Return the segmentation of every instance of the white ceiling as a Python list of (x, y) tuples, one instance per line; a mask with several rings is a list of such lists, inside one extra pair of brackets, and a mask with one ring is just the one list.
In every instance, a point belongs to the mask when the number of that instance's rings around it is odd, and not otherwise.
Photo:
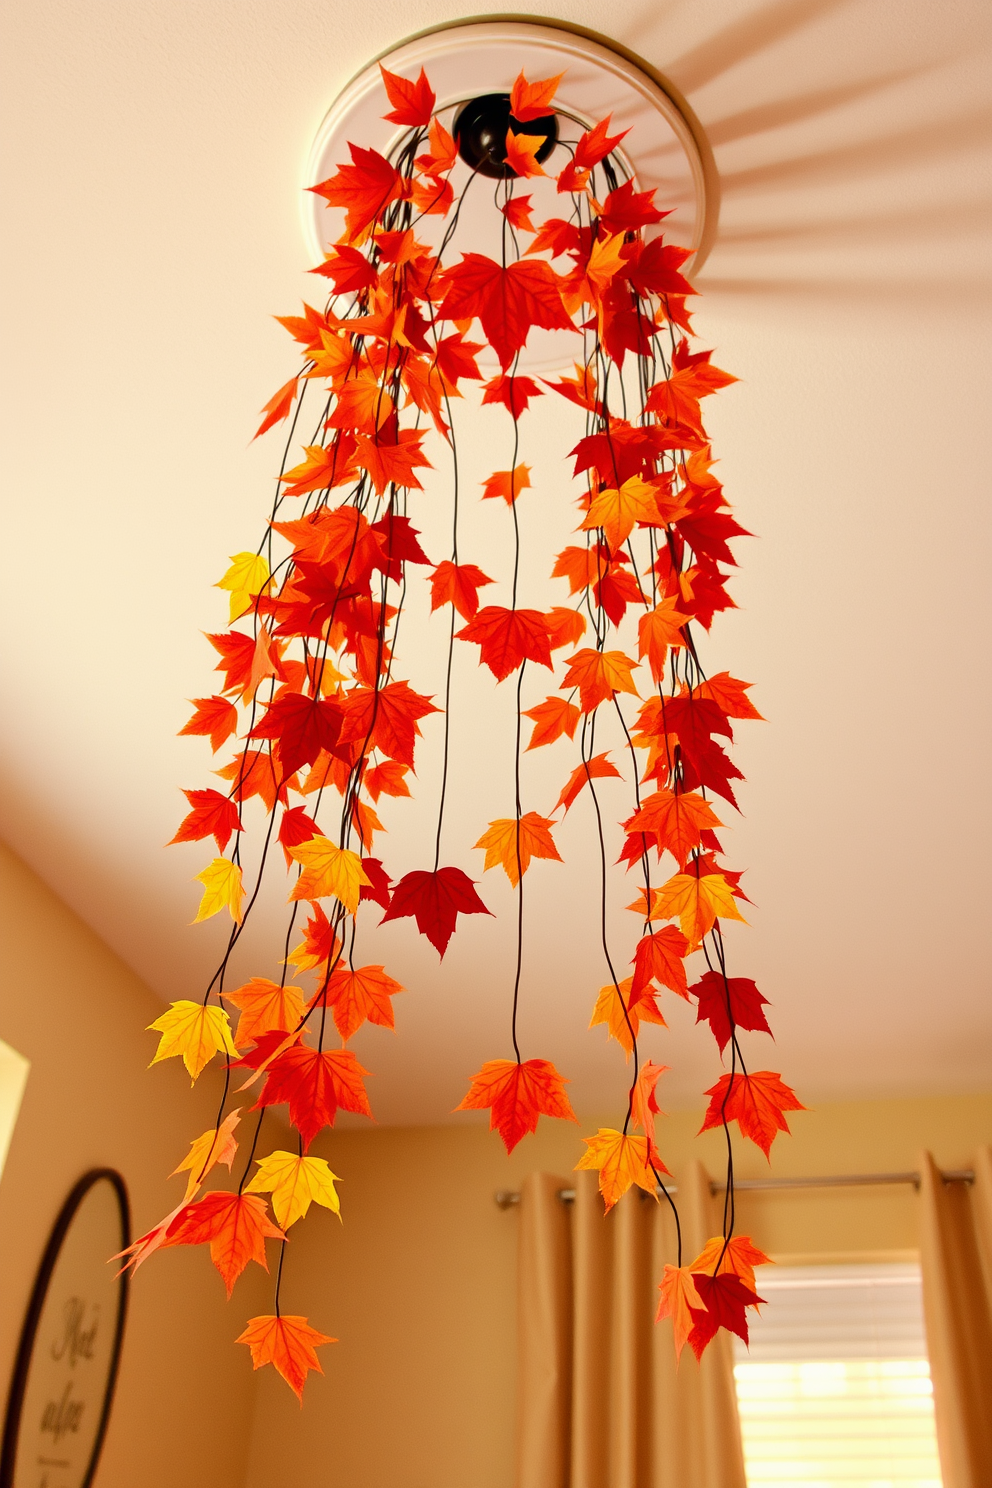
[[(757, 909), (732, 944), (735, 972), (755, 976), (774, 1005), (775, 1047), (755, 1034), (749, 1046), (810, 1100), (986, 1087), (992, 1065), (987, 963), (989, 421), (988, 417), (990, 9), (978, 0), (702, 0), (545, 4), (532, 13), (606, 30), (670, 77), (689, 99), (713, 145), (724, 191), (719, 239), (700, 281), (699, 332), (742, 381), (711, 404), (711, 426), (731, 500), (758, 540), (740, 543), (739, 612), (718, 621), (705, 651), (711, 666), (751, 680), (768, 724), (740, 726), (744, 818), (727, 838)], [(209, 783), (206, 742), (175, 738), (191, 697), (212, 690), (211, 653), (198, 632), (222, 625), (227, 597), (212, 587), (233, 551), (254, 546), (271, 495), (277, 445), (248, 443), (261, 402), (295, 369), (295, 352), (272, 319), (309, 291), (299, 220), (300, 165), (331, 98), (372, 54), (452, 12), (426, 0), (348, 6), (337, 0), (38, 0), (4, 9), (7, 386), (1, 830), (13, 846), (164, 998), (196, 995), (224, 933), (216, 921), (190, 929), (203, 851), (163, 847), (183, 810), (177, 787)], [(363, 932), (365, 960), (379, 960), (411, 990), (398, 1001), (398, 1036), (367, 1029), (355, 1040), (382, 1121), (443, 1120), (481, 1059), (505, 1055), (512, 944), (509, 889), (488, 874), (481, 891), (501, 918), (465, 920), (442, 966), (407, 923)], [(584, 1027), (601, 978), (592, 929), (591, 822), (577, 805), (558, 838), (566, 866), (539, 864), (531, 871), (524, 1052), (556, 1059), (585, 1111), (618, 1105), (624, 1076), (617, 1048)], [(475, 837), (508, 806), (509, 685), (496, 691), (463, 653), (455, 734), (461, 745), (446, 857), (479, 874)], [(569, 410), (545, 400), (529, 454), (542, 483), (526, 511), (532, 603), (553, 602), (542, 577), (572, 517), (562, 452), (573, 442)], [(672, 1066), (667, 1104), (695, 1104), (719, 1071), (711, 1042), (676, 1005), (670, 1032), (649, 1030), (647, 1050)], [(434, 795), (437, 731), (426, 725), (417, 805), (390, 813), (393, 862), (415, 868)], [(527, 759), (533, 806), (546, 810), (572, 763), (564, 744)], [(488, 504), (474, 513), (464, 552), (504, 570), (506, 530)], [(417, 676), (438, 678), (437, 629), (423, 615), (407, 633)], [(280, 913), (267, 910), (247, 974), (271, 970)], [(480, 479), (492, 469), (491, 445), (468, 409), (464, 434)], [(58, 967), (38, 947), (38, 997)], [(420, 500), (427, 552), (434, 519), (429, 494)], [(617, 884), (615, 923), (621, 931), (627, 884)]]

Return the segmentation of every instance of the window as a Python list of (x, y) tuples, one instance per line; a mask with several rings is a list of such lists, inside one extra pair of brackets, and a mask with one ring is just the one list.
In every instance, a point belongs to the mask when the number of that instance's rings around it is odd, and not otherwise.
[(7, 1044), (0, 1040), (0, 1173), (2, 1173), (19, 1109), (30, 1066), (29, 1061)]
[(920, 1270), (917, 1264), (843, 1265), (761, 1268), (757, 1291), (771, 1304), (750, 1324), (751, 1350), (735, 1339), (735, 1375), (749, 1488), (941, 1488), (922, 1309)]

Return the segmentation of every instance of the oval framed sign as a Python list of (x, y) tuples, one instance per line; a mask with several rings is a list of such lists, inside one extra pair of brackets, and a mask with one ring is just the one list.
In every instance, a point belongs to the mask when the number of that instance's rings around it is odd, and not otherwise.
[(124, 1179), (113, 1169), (94, 1169), (84, 1175), (72, 1190), (59, 1213), (40, 1264), (22, 1330), (7, 1407), (0, 1460), (0, 1488), (88, 1488), (94, 1476), (108, 1422), (120, 1356), (127, 1305), (128, 1278), (106, 1262), (130, 1243), (130, 1211)]

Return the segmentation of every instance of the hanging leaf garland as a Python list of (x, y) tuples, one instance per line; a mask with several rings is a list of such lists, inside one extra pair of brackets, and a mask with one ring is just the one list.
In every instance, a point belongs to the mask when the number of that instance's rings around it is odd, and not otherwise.
[[(304, 366), (265, 404), (259, 434), (290, 422), (271, 518), (256, 551), (237, 553), (218, 584), (230, 593), (230, 628), (210, 638), (221, 680), (180, 732), (208, 736), (215, 753), (237, 734), (234, 757), (216, 771), (224, 786), (192, 790), (174, 842), (214, 839), (219, 854), (204, 868), (198, 920), (227, 911), (232, 921), (224, 957), (200, 1003), (180, 1002), (153, 1025), (162, 1036), (155, 1061), (179, 1055), (194, 1079), (215, 1055), (227, 1060), (222, 1110), (177, 1169), (188, 1181), (184, 1202), (129, 1249), (128, 1266), (169, 1245), (207, 1243), (229, 1290), (249, 1259), (265, 1264), (265, 1237), (281, 1243), (273, 1315), (255, 1318), (242, 1335), (256, 1368), (271, 1362), (299, 1396), (328, 1336), (279, 1308), (287, 1224), (302, 1222), (312, 1199), (339, 1212), (333, 1174), (306, 1149), (340, 1109), (371, 1115), (364, 1070), (346, 1044), (365, 1022), (393, 1027), (392, 998), (404, 988), (383, 966), (353, 960), (362, 903), (382, 908), (381, 924), (409, 916), (442, 957), (462, 915), (489, 915), (476, 878), (447, 861), (443, 785), (430, 853), (396, 883), (375, 847), (380, 796), (408, 797), (422, 723), (435, 715), (447, 779), (453, 645), (470, 645), (498, 683), (511, 679), (515, 727), (513, 814), (478, 826), (458, 844), (504, 870), (517, 897), (517, 952), (507, 1047), (474, 1074), (459, 1109), (485, 1109), (509, 1151), (546, 1116), (575, 1120), (562, 1073), (519, 1040), (525, 877), (535, 858), (561, 862), (553, 831), (580, 800), (590, 823), (601, 882), (601, 937), (607, 984), (589, 986), (592, 1027), (620, 1043), (630, 1076), (619, 1126), (590, 1135), (578, 1167), (596, 1170), (607, 1209), (634, 1184), (673, 1206), (656, 1134), (658, 1064), (640, 1059), (641, 1024), (664, 1024), (664, 993), (694, 1000), (731, 1068), (711, 1087), (704, 1127), (722, 1126), (729, 1150), (723, 1232), (693, 1261), (664, 1269), (659, 1312), (698, 1356), (721, 1326), (746, 1337), (746, 1309), (758, 1304), (752, 1265), (767, 1259), (735, 1231), (729, 1122), (766, 1152), (799, 1101), (777, 1073), (747, 1071), (739, 1031), (770, 1032), (756, 984), (728, 974), (721, 921), (742, 918), (740, 873), (725, 865), (718, 835), (741, 776), (727, 753), (735, 721), (760, 718), (741, 680), (703, 672), (697, 634), (733, 603), (726, 589), (738, 525), (714, 473), (702, 401), (735, 380), (689, 344), (687, 251), (664, 241), (653, 195), (619, 179), (607, 118), (576, 140), (556, 176), (562, 215), (534, 224), (532, 196), (514, 195), (518, 178), (546, 174), (535, 158), (541, 135), (509, 135), (506, 154), (517, 173), (497, 183), (494, 237), (502, 257), (450, 253), (460, 205), (450, 179), (458, 154), (424, 74), (411, 81), (381, 69), (393, 121), (408, 127), (390, 158), (351, 144), (351, 160), (313, 190), (346, 216), (344, 233), (314, 272), (330, 284), (326, 306), (279, 319), (300, 347)], [(532, 400), (556, 393), (583, 411), (586, 431), (572, 450), (580, 510), (552, 569), (569, 591), (548, 611), (521, 601), (519, 504), (532, 488), (522, 419)], [(486, 343), (502, 368), (480, 391), (506, 422), (506, 465), (486, 479), (480, 499), (503, 498), (515, 541), (509, 604), (483, 603), (493, 578), (459, 548), (459, 494), (452, 400), (482, 377), (476, 358)], [(283, 977), (227, 989), (228, 966), (257, 900), (263, 876), (282, 855), (291, 869)], [(419, 571), (430, 585), (432, 610), (449, 610), (445, 697), (421, 694), (395, 646), (405, 595)], [(525, 798), (522, 755), (567, 738), (578, 757), (548, 814)], [(634, 871), (641, 882), (631, 907), (642, 929), (628, 974), (606, 934), (610, 875)], [(519, 358), (534, 328), (573, 334), (575, 374), (538, 382), (519, 373)], [(425, 481), (452, 494), (450, 551), (429, 557), (420, 546), (414, 497)], [(207, 1174), (235, 1162), (236, 1091), (255, 1087), (257, 1118), (237, 1189), (197, 1196)], [(631, 792), (618, 868), (608, 864), (601, 781), (625, 779)], [(521, 73), (512, 92), (515, 119), (538, 119), (552, 109), (558, 78), (529, 81)], [(285, 1104), (300, 1150), (259, 1153), (266, 1108)], [(243, 809), (256, 796), (266, 812), (259, 850), (245, 869), (241, 844), (258, 834)], [(436, 252), (416, 235), (426, 216), (449, 219)], [(618, 631), (637, 616), (636, 658)], [(686, 958), (701, 955), (707, 967), (690, 986)]]

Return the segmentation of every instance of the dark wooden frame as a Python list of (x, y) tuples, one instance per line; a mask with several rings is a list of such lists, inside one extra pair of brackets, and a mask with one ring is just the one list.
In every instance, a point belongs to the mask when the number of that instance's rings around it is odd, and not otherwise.
[[(69, 1193), (55, 1222), (39, 1266), (22, 1328), (5, 1415), (0, 1462), (0, 1488), (12, 1488), (24, 1396), (39, 1322), (53, 1272), (63, 1243), (82, 1200), (100, 1180), (110, 1181), (118, 1200), (122, 1251), (131, 1243), (131, 1218), (127, 1189), (122, 1175), (112, 1168), (96, 1168), (84, 1174)], [(100, 1456), (115, 1391), (128, 1304), (129, 1278), (126, 1272), (120, 1276), (120, 1302), (102, 1408), (90, 1461), (79, 1488), (90, 1488)]]

